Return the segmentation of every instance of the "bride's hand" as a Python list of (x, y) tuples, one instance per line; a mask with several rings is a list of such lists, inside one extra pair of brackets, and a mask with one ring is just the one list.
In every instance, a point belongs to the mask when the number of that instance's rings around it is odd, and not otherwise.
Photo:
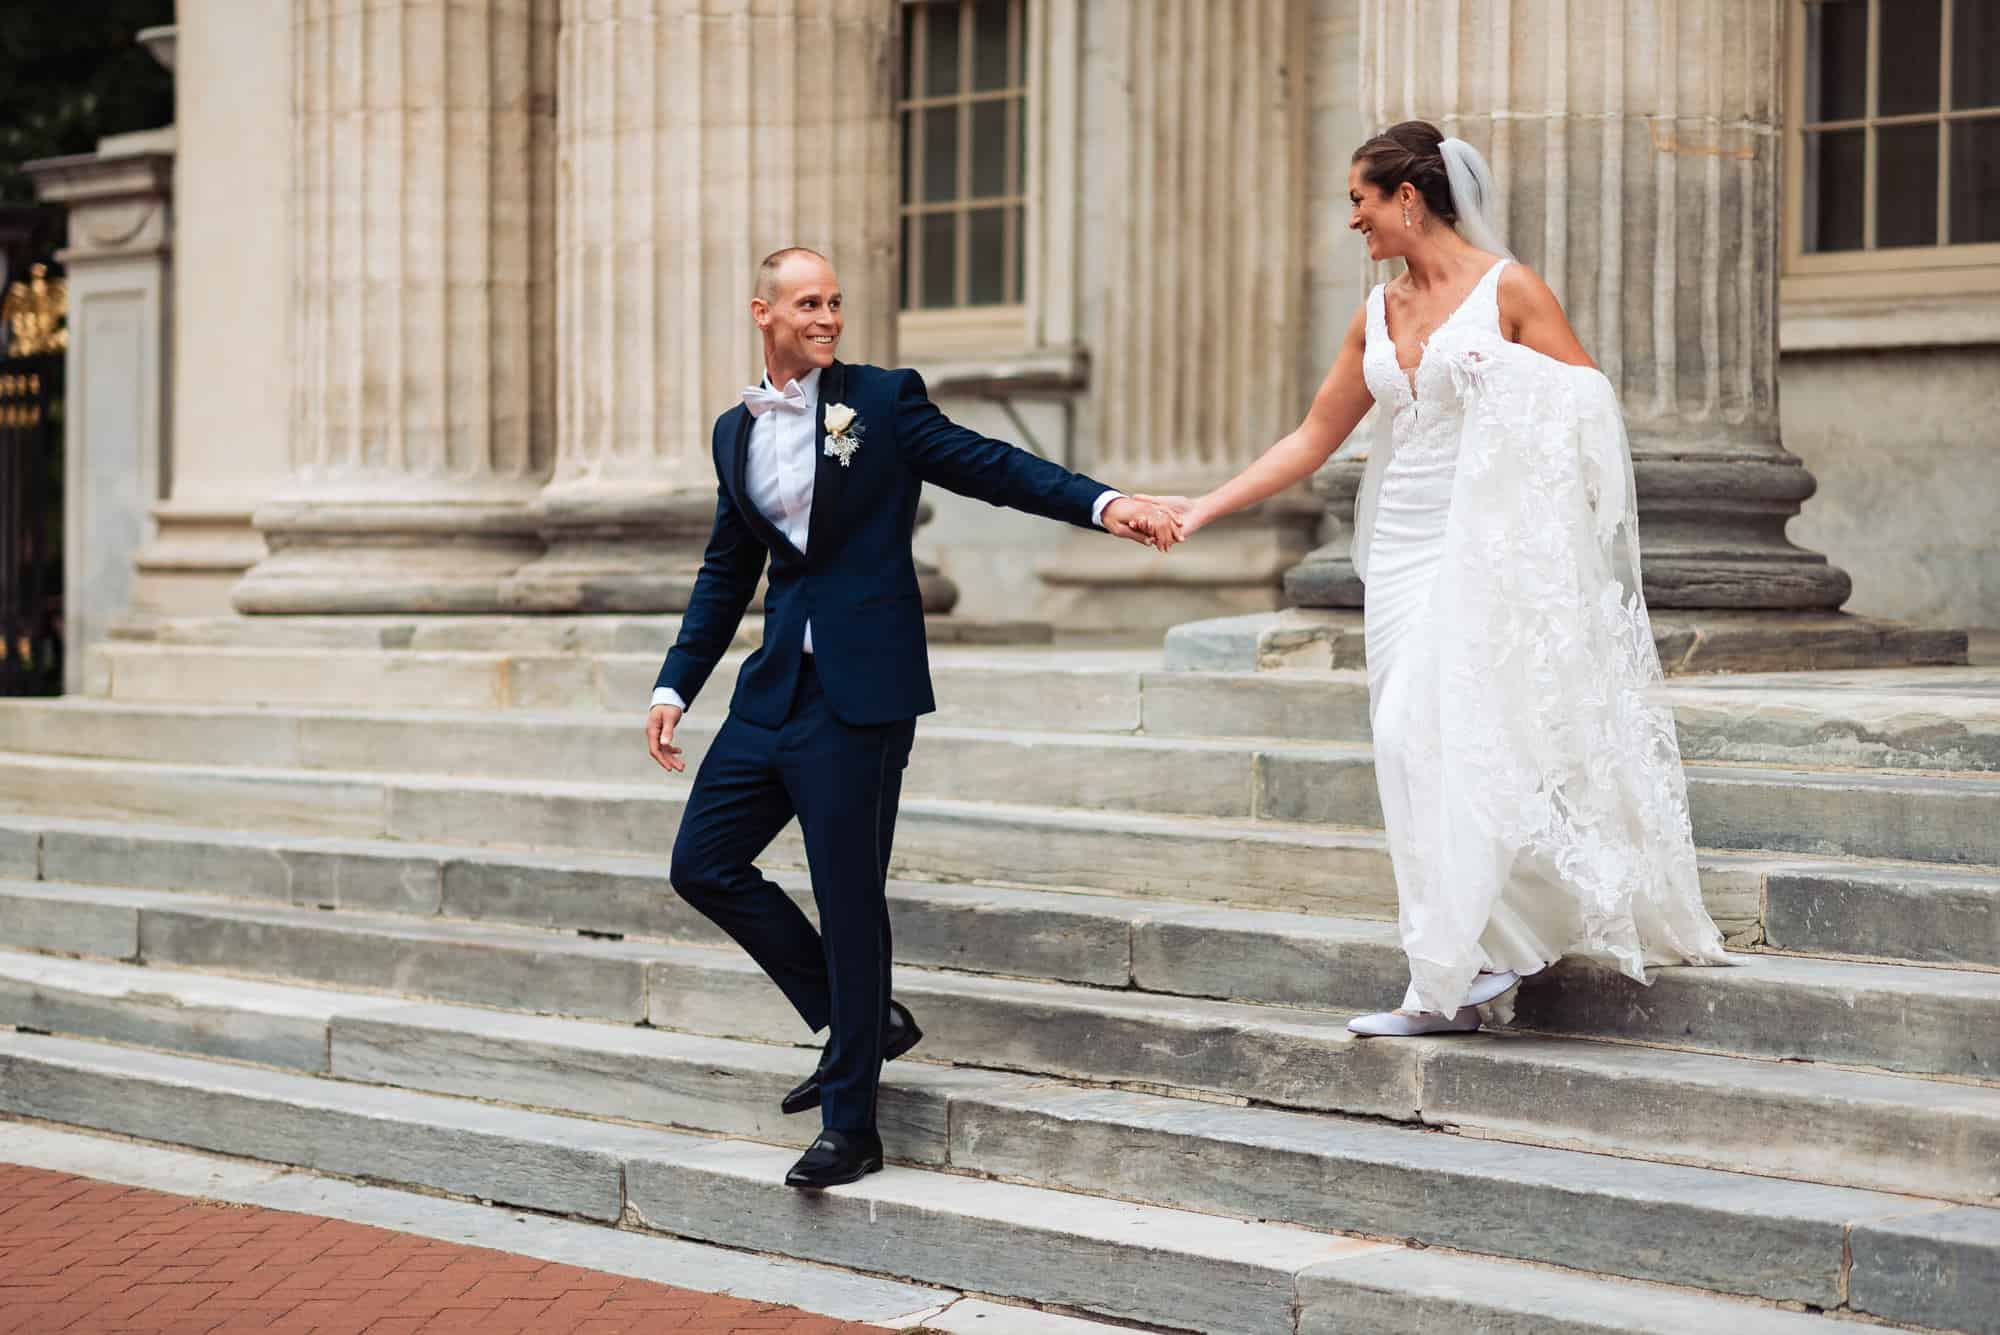
[(1184, 541), (1208, 521), (1199, 514), (1196, 502), (1185, 496), (1156, 496), (1141, 494), (1134, 499), (1155, 505), (1165, 510), (1174, 521), (1176, 529), (1175, 541)]

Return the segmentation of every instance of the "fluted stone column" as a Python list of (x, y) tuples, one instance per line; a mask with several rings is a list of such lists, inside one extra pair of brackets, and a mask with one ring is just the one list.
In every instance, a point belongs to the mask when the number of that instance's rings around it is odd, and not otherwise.
[[(1781, 0), (1479, 0), (1362, 0), (1362, 111), (1371, 128), (1422, 117), (1484, 151), (1503, 195), (1502, 227), (1512, 249), (1551, 283), (1582, 341), (1620, 392), (1631, 438), (1639, 491), (1647, 598), (1654, 609), (1836, 609), (1851, 589), (1846, 573), (1786, 540), (1785, 523), (1814, 491), (1814, 479), (1778, 438), (1776, 317), (1783, 61)], [(1303, 606), (1358, 607), (1361, 593), (1347, 558), (1349, 518), (1361, 465), (1331, 465), (1319, 480), (1335, 539), (1288, 576), (1288, 590)]]
[(553, 156), (556, 0), (293, 0), (294, 155), (291, 479), (255, 516), (272, 554), (249, 572), (232, 597), (240, 612), (485, 612), (507, 607), (506, 578), (542, 549), (529, 506), (548, 475), (553, 439)]
[[(1128, 490), (1196, 494), (1225, 480), (1296, 425), (1311, 394), (1300, 373), (1308, 274), (1305, 239), (1308, 2), (1304, 0), (1119, 0), (1092, 15), (1106, 26), (1102, 78), (1093, 80), (1092, 113), (1106, 136), (1087, 164), (1105, 216), (1091, 230), (1114, 239), (1092, 300), (1092, 389), (1080, 423), (1094, 477)], [(1072, 534), (1037, 570), (1052, 589), (1052, 620), (1104, 630), (1278, 607), (1282, 572), (1306, 552), (1319, 509), (1302, 490), (1216, 525), (1165, 562), (1143, 548)]]
[(898, 199), (893, 56), (898, 7), (894, 0), (803, 0), (755, 7), (738, 0), (562, 0), (558, 133), (563, 183), (557, 246), (560, 362), (555, 473), (535, 506), (548, 551), (513, 582), (519, 606), (550, 611), (671, 611), (684, 609), (714, 512), (716, 484), (709, 443), (713, 421), (762, 370), (761, 346), (748, 309), (758, 260), (779, 247), (805, 244), (831, 257), (847, 297), (843, 360), (889, 363), (894, 357)]

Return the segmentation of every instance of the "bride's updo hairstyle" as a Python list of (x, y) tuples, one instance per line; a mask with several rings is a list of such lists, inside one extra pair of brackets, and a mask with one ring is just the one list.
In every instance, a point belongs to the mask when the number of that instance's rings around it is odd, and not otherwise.
[(1439, 129), (1426, 121), (1404, 121), (1367, 140), (1354, 153), (1351, 161), (1361, 166), (1362, 178), (1386, 197), (1407, 181), (1416, 188), (1431, 213), (1449, 224), (1458, 221), (1441, 147), (1444, 137)]

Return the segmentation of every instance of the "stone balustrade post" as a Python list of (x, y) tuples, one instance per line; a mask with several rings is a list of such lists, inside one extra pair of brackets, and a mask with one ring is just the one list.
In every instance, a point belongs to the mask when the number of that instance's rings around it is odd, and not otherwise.
[(75, 694), (84, 690), (86, 650), (130, 609), (133, 594), (135, 556), (150, 533), (152, 507), (163, 495), (171, 470), (171, 239), (172, 131), (156, 129), (101, 140), (98, 152), (26, 163), (40, 199), (68, 208), (68, 246), (59, 254), (67, 273), (67, 340), (64, 377), (64, 691)]

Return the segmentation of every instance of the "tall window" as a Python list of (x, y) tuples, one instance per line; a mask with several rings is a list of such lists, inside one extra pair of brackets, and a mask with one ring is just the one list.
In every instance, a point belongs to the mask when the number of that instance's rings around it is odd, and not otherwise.
[(906, 5), (905, 96), (901, 104), (904, 136), (902, 235), (904, 308), (912, 311), (1022, 305), (1025, 291), (1026, 117), (1025, 0), (910, 0)]
[(2000, 0), (1804, 0), (1798, 112), (1800, 177), (1793, 193), (1797, 255), (1879, 255), (1884, 264), (1964, 263), (1974, 257), (1948, 248), (2000, 244)]

